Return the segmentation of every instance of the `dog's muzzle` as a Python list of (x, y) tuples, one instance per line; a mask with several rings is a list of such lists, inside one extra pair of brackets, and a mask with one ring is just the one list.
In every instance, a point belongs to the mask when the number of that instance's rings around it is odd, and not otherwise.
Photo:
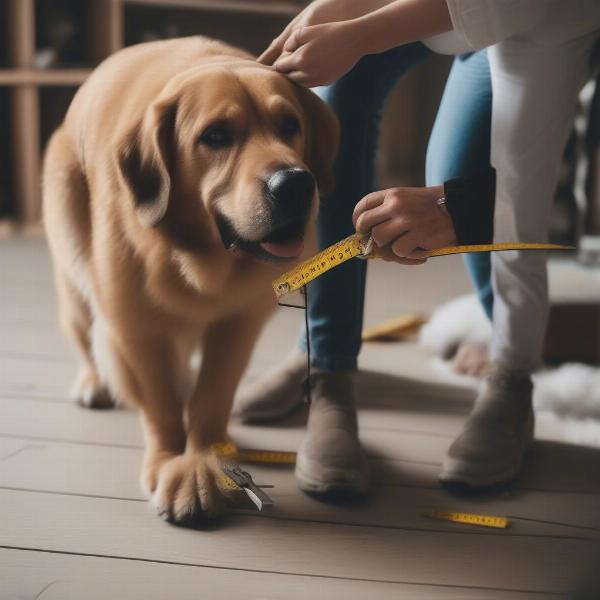
[(265, 183), (265, 195), (269, 208), (273, 228), (284, 226), (295, 221), (301, 221), (306, 222), (311, 208), (316, 185), (312, 174), (299, 167), (285, 167), (277, 170), (269, 176)]
[(316, 188), (316, 184), (312, 174), (302, 168), (285, 166), (276, 170), (265, 179), (263, 190), (266, 211), (265, 227), (269, 233), (259, 240), (248, 240), (239, 235), (233, 223), (223, 215), (219, 215), (218, 224), (222, 240), (226, 247), (240, 249), (262, 260), (273, 261), (291, 260), (299, 257), (304, 248), (304, 234), (310, 216)]

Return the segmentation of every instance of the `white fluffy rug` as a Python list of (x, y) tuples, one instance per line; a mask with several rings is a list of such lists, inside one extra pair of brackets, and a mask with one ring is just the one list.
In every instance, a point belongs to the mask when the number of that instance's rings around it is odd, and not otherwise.
[(438, 307), (420, 331), (420, 343), (434, 350), (437, 356), (447, 356), (451, 349), (456, 348), (461, 342), (473, 342), (486, 343), (490, 341), (492, 332), (491, 325), (484, 312), (476, 296), (472, 294), (456, 298)]
[[(574, 363), (550, 369), (542, 369), (534, 375), (534, 404), (536, 412), (542, 419), (560, 422), (563, 437), (570, 442), (588, 445), (600, 446), (600, 368)], [(455, 299), (439, 307), (421, 331), (420, 342), (432, 349), (437, 357), (434, 361), (434, 367), (447, 378), (465, 385), (477, 386), (480, 382), (474, 378), (456, 374), (451, 369), (448, 362), (441, 360), (462, 342), (488, 343), (491, 337), (491, 327), (475, 295), (467, 295)]]

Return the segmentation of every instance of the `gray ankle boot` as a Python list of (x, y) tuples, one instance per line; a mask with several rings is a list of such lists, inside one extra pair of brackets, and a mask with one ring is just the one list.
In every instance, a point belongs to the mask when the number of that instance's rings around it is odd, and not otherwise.
[(306, 492), (317, 493), (347, 492), (355, 494), (364, 494), (368, 487), (368, 463), (358, 437), (358, 432), (355, 400), (350, 372), (317, 372), (312, 375), (311, 405), (306, 433), (298, 451), (295, 474), (301, 489)]
[(234, 407), (234, 412), (244, 423), (258, 423), (278, 420), (287, 416), (304, 404), (304, 385), (307, 375), (307, 355), (296, 350), (292, 355), (269, 371), (262, 377), (240, 391)]
[(526, 451), (533, 444), (534, 417), (532, 407), (532, 382), (528, 374), (513, 370), (504, 365), (496, 363), (492, 367), (483, 390), (479, 395), (462, 432), (449, 448), (440, 476), (441, 481), (447, 483), (460, 483), (475, 487), (491, 486), (507, 482), (515, 477), (520, 469)]

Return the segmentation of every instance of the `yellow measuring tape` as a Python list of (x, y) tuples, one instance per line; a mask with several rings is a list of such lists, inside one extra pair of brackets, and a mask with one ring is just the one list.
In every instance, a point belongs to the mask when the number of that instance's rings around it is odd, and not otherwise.
[[(278, 298), (292, 291), (299, 289), (331, 269), (355, 257), (370, 258), (378, 257), (369, 251), (369, 239), (358, 233), (352, 235), (329, 247), (280, 276), (272, 282), (273, 288)], [(433, 257), (456, 254), (492, 251), (525, 250), (562, 250), (573, 249), (573, 247), (553, 244), (539, 243), (499, 243), (497, 244), (451, 246), (427, 251), (427, 257)]]
[[(224, 442), (226, 443), (212, 444), (211, 449), (219, 456), (244, 463), (256, 463), (283, 464), (294, 465), (296, 461), (296, 452), (290, 452), (251, 449), (241, 450), (232, 442)], [(239, 486), (226, 474), (222, 473), (219, 479), (219, 487), (225, 491), (233, 491), (240, 490)]]
[[(296, 461), (296, 452), (247, 449), (241, 451), (232, 441), (218, 444), (214, 444), (210, 447), (216, 454), (224, 458), (235, 460), (240, 462), (255, 463), (284, 464), (294, 465)], [(484, 527), (497, 528), (508, 528), (508, 521), (507, 517), (435, 510), (421, 514), (425, 517)], [(223, 490), (230, 491), (240, 490), (239, 486), (228, 476), (224, 472), (219, 481), (219, 485)]]
[(434, 510), (434, 511), (423, 513), (423, 516), (440, 520), (444, 520), (478, 526), (493, 528), (498, 528), (502, 529), (507, 528), (509, 523), (506, 517), (468, 513)]
[(296, 290), (333, 268), (354, 257), (365, 256), (366, 245), (359, 234), (355, 234), (331, 246), (277, 278), (272, 284), (277, 297), (281, 297), (289, 292)]
[(233, 442), (224, 442), (226, 443), (214, 444), (210, 447), (220, 456), (234, 459), (240, 462), (251, 463), (288, 464), (294, 465), (296, 461), (296, 453), (292, 452), (251, 449), (240, 450)]

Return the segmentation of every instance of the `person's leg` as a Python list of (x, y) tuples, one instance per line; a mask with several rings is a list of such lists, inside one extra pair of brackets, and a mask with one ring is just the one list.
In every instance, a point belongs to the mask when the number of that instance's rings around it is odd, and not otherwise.
[[(594, 33), (541, 51), (537, 45), (507, 41), (490, 51), (490, 61), (493, 67), (494, 101), (492, 163), (497, 172), (495, 241), (543, 242), (547, 240), (552, 205), (563, 151), (572, 126), (578, 91), (588, 75), (591, 48), (597, 37)], [(495, 303), (492, 358), (529, 373), (539, 365), (548, 309), (547, 279), (545, 254), (538, 252), (495, 253), (492, 260)]]
[[(363, 196), (375, 190), (375, 163), (381, 115), (387, 96), (404, 73), (423, 59), (429, 52), (422, 44), (417, 43), (399, 47), (378, 55), (365, 56), (350, 72), (334, 84), (317, 90), (318, 94), (330, 105), (340, 120), (341, 132), (340, 150), (335, 167), (336, 191), (328, 198), (323, 199), (317, 225), (319, 247), (324, 248), (354, 233), (352, 214), (354, 207)], [(352, 260), (330, 271), (309, 285), (309, 319), (312, 361), (316, 368), (329, 371), (344, 370), (355, 370), (361, 345), (366, 267), (366, 261)], [(302, 335), (301, 347), (304, 351), (306, 342)]]
[[(449, 75), (428, 146), (426, 165), (426, 175), (427, 185), (437, 185), (452, 179), (475, 175), (489, 167), (492, 92), (489, 64), (485, 49), (475, 53), (467, 54), (456, 58)], [(465, 255), (464, 260), (482, 306), (487, 316), (491, 321), (493, 306), (493, 294), (491, 280), (491, 262), (489, 253)], [(482, 377), (489, 365), (489, 351), (487, 345), (479, 342), (463, 342), (457, 348), (451, 359), (452, 368), (458, 373)]]
[[(309, 285), (308, 304), (312, 362), (316, 370), (312, 378), (312, 400), (306, 434), (298, 450), (295, 473), (301, 489), (310, 492), (365, 492), (368, 484), (367, 461), (359, 441), (353, 386), (348, 372), (355, 370), (361, 345), (366, 268), (366, 261), (352, 260), (332, 270)], [(326, 247), (353, 233), (352, 214), (357, 201), (375, 189), (375, 162), (381, 114), (386, 98), (399, 78), (412, 66), (422, 59), (428, 52), (421, 44), (413, 44), (363, 58), (352, 71), (333, 85), (319, 91), (321, 96), (333, 109), (340, 121), (341, 131), (340, 152), (335, 166), (336, 188), (332, 196), (323, 200), (318, 221), (318, 236), (320, 248)], [(301, 337), (301, 349), (307, 343)]]
[[(554, 192), (562, 154), (572, 123), (577, 93), (586, 76), (591, 48), (596, 36), (587, 35), (553, 45), (546, 39), (542, 45), (526, 38), (517, 38), (503, 42), (489, 49), (493, 89), (491, 161), (496, 170), (495, 241), (546, 242)], [(492, 366), (491, 373), (462, 432), (450, 447), (440, 475), (442, 481), (466, 483), (473, 486), (484, 486), (508, 481), (518, 473), (525, 453), (533, 440), (532, 384), (530, 374), (539, 363), (548, 310), (547, 279), (544, 253), (537, 252), (500, 252), (492, 256), (492, 275), (494, 291), (493, 337), (491, 350)]]
[[(332, 108), (340, 120), (341, 132), (340, 150), (335, 166), (336, 187), (332, 195), (322, 200), (317, 226), (319, 246), (324, 248), (353, 233), (352, 213), (357, 201), (375, 188), (375, 164), (380, 116), (387, 96), (400, 77), (429, 53), (424, 45), (416, 43), (392, 49), (382, 54), (366, 56), (346, 75), (332, 85), (315, 90)], [(310, 284), (308, 305), (312, 363), (315, 368), (327, 371), (355, 371), (361, 340), (366, 266), (365, 261), (352, 260), (329, 272)], [(239, 395), (236, 411), (246, 422), (258, 422), (280, 419), (300, 405), (303, 400), (302, 383), (306, 376), (306, 337), (302, 330), (298, 351), (246, 389)]]
[[(366, 457), (359, 442), (353, 388), (349, 373), (355, 370), (361, 343), (366, 265), (364, 261), (352, 260), (330, 271), (309, 285), (308, 310), (313, 371), (310, 413), (306, 434), (297, 453), (296, 476), (300, 486), (305, 491), (323, 493), (334, 491), (365, 492), (368, 484)], [(332, 85), (317, 91), (333, 109), (340, 121), (341, 133), (340, 151), (335, 166), (336, 185), (334, 194), (322, 200), (317, 229), (320, 248), (326, 247), (353, 233), (352, 215), (355, 204), (375, 187), (375, 163), (379, 123), (386, 97), (402, 74), (426, 56), (429, 51), (419, 43), (393, 49), (383, 54), (364, 57), (351, 72)], [(247, 420), (270, 420), (287, 412), (303, 402), (302, 383), (306, 375), (306, 340), (303, 334), (300, 341), (300, 351), (256, 384), (244, 398), (245, 408), (240, 415)]]
[[(450, 72), (428, 145), (426, 165), (426, 181), (428, 186), (441, 184), (449, 180), (474, 175), (490, 167), (490, 142), (492, 91), (489, 64), (486, 49), (475, 53), (456, 58)], [(464, 259), (482, 305), (488, 317), (492, 319), (493, 300), (490, 253), (467, 254)]]

